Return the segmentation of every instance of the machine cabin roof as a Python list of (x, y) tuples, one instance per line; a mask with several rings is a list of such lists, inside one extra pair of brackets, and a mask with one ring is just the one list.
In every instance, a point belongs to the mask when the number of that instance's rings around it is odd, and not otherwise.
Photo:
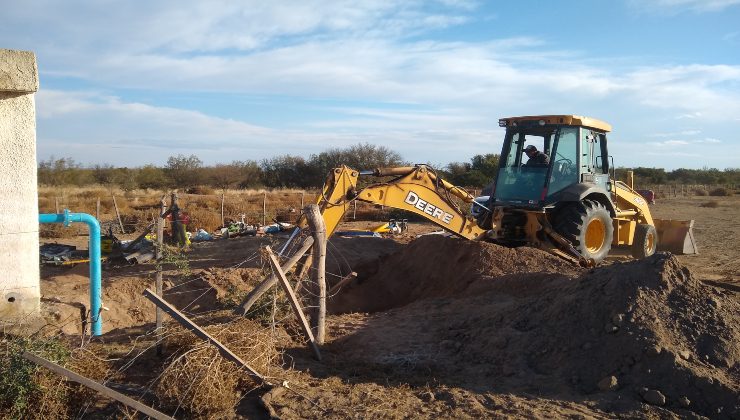
[(539, 124), (556, 124), (576, 126), (581, 126), (590, 128), (605, 132), (611, 132), (611, 125), (600, 120), (588, 117), (573, 115), (542, 115), (540, 116), (525, 116), (501, 118), (499, 121), (499, 126), (504, 127), (512, 126), (521, 121), (544, 121)]

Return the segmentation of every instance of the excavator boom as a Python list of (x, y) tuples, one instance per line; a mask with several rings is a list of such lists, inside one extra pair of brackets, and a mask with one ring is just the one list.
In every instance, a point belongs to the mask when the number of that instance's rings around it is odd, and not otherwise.
[[(424, 164), (411, 167), (382, 168), (360, 172), (345, 166), (334, 169), (329, 175), (317, 201), (325, 222), (328, 235), (333, 234), (344, 215), (349, 209), (352, 201), (356, 200), (412, 212), (421, 216), (450, 232), (464, 238), (475, 240), (482, 239), (487, 231), (478, 227), (475, 219), (461, 211), (452, 197), (456, 197), (468, 205), (476, 198), (466, 191), (447, 182), (440, 178), (433, 169)], [(368, 175), (380, 178), (392, 176), (397, 177), (389, 181), (374, 183), (360, 190), (357, 189), (358, 177)]]

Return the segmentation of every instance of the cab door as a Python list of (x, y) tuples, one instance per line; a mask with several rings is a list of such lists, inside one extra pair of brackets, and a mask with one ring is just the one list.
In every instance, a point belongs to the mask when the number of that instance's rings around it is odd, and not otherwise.
[(608, 161), (608, 156), (605, 156), (606, 144), (606, 136), (602, 133), (594, 131), (588, 128), (581, 127), (580, 152), (581, 156), (580, 163), (581, 182), (587, 182), (596, 184), (606, 191), (610, 189)]

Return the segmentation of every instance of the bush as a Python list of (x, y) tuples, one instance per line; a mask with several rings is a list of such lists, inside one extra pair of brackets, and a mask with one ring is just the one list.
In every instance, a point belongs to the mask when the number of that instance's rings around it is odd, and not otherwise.
[(693, 191), (696, 196), (707, 196), (708, 194), (706, 190), (704, 189), (697, 189)]
[(200, 185), (202, 186), (195, 186), (187, 189), (186, 192), (187, 194), (204, 195), (214, 195), (215, 193), (214, 189), (212, 187), (206, 186)]
[(0, 415), (4, 418), (44, 418), (48, 415), (55, 415), (61, 418), (66, 404), (66, 390), (63, 385), (63, 379), (50, 371), (42, 369), (32, 362), (22, 357), (24, 350), (37, 354), (54, 362), (63, 364), (69, 358), (69, 351), (59, 342), (52, 340), (48, 341), (19, 338), (5, 339), (0, 351), (2, 355), (0, 359)]
[(711, 196), (730, 196), (734, 193), (732, 191), (726, 188), (722, 187), (718, 187), (710, 191), (709, 194)]
[(715, 208), (719, 207), (719, 202), (717, 201), (712, 200), (701, 204), (700, 207), (709, 208)]

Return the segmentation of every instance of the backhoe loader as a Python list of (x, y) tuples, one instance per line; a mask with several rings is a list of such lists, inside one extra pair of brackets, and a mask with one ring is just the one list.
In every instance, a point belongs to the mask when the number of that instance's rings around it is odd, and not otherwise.
[[(602, 261), (613, 247), (628, 248), (636, 259), (650, 256), (659, 249), (682, 254), (697, 253), (692, 229), (693, 221), (654, 220), (644, 198), (634, 190), (633, 186), (614, 178), (609, 158), (606, 134), (611, 131), (611, 125), (596, 119), (572, 115), (545, 115), (504, 118), (498, 121), (506, 130), (497, 176), (488, 197), (476, 198), (463, 189), (446, 182), (430, 167), (421, 165), (360, 171), (344, 166), (334, 169), (329, 175), (317, 200), (326, 224), (328, 236), (332, 234), (354, 200), (405, 210), (423, 217), (458, 236), (473, 240), (487, 240), (511, 246), (527, 245), (544, 249), (585, 266), (592, 266)], [(548, 157), (533, 164), (522, 161), (524, 149), (531, 144)], [(357, 185), (360, 176), (374, 176), (382, 179), (361, 189)], [(464, 211), (460, 204), (473, 207), (471, 212)]]

